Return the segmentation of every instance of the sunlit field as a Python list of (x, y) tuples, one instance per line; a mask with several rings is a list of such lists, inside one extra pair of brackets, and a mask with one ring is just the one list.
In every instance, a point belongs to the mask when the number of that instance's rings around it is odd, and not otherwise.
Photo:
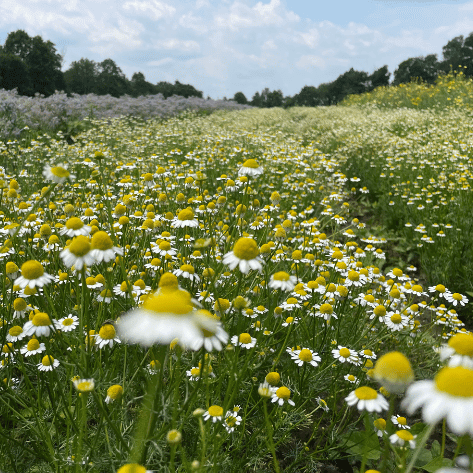
[(6, 472), (225, 472), (387, 472), (436, 471), (443, 466), (466, 465), (472, 454), (473, 418), (473, 336), (467, 331), (471, 287), (472, 117), (468, 109), (428, 110), (388, 110), (370, 104), (344, 107), (219, 111), (203, 117), (190, 112), (168, 120), (125, 117), (93, 122), (91, 128), (66, 141), (58, 134), (27, 134), (0, 145), (2, 340), (0, 411), (0, 470)]

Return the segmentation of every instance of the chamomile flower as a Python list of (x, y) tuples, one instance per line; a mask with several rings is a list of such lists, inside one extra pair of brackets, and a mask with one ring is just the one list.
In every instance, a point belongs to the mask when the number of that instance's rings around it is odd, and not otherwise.
[(391, 418), (393, 425), (397, 426), (402, 429), (409, 429), (411, 428), (407, 425), (407, 421), (405, 417), (398, 415), (393, 415)]
[(387, 435), (386, 426), (386, 420), (382, 418), (377, 418), (379, 419), (374, 420), (373, 424), (377, 435), (379, 437), (383, 437), (386, 433)]
[(452, 305), (457, 306), (457, 305), (464, 306), (468, 303), (468, 298), (465, 296), (458, 293), (449, 293), (446, 297), (446, 298)]
[(295, 406), (295, 402), (290, 399), (291, 393), (290, 389), (284, 386), (280, 387), (274, 391), (271, 397), (271, 402), (280, 404), (279, 405), (279, 406), (283, 406), (285, 402), (293, 406)]
[(188, 279), (192, 281), (199, 282), (200, 280), (199, 275), (195, 274), (195, 270), (193, 266), (188, 264), (184, 264), (178, 269), (173, 272), (176, 276), (181, 277)]
[[(186, 291), (178, 289), (164, 289), (160, 286), (160, 291), (146, 296), (142, 305), (121, 317), (117, 324), (118, 336), (129, 343), (139, 343), (144, 346), (150, 346), (155, 343), (168, 344), (177, 337), (179, 344), (184, 347), (194, 347), (195, 340), (202, 336), (202, 320), (196, 317), (190, 294)], [(207, 319), (205, 329), (209, 331), (216, 330), (219, 321)]]
[(448, 366), (452, 367), (461, 366), (468, 368), (473, 369), (473, 334), (461, 332), (452, 336), (448, 341), (446, 345), (442, 345), (439, 350), (441, 362), (442, 361), (448, 360)]
[(262, 271), (262, 261), (259, 255), (260, 251), (256, 242), (253, 238), (241, 237), (235, 244), (232, 251), (225, 254), (222, 262), (227, 265), (232, 270), (238, 267), (243, 274), (247, 274), (251, 270)]
[(199, 227), (199, 222), (195, 219), (193, 210), (190, 207), (180, 211), (177, 216), (172, 221), (172, 228), (184, 228), (186, 227), (195, 228)]
[(76, 217), (72, 217), (67, 220), (65, 225), (59, 231), (61, 235), (66, 235), (71, 238), (73, 237), (80, 236), (80, 235), (85, 236), (89, 235), (91, 231), (91, 227), (85, 224), (80, 218)]
[(335, 359), (342, 363), (347, 362), (357, 365), (360, 365), (361, 363), (360, 359), (356, 351), (340, 345), (338, 345), (338, 348), (332, 350), (332, 354)]
[(43, 371), (51, 371), (59, 366), (60, 363), (59, 360), (55, 359), (51, 356), (49, 355), (45, 355), (37, 366), (38, 370)]
[(18, 285), (21, 290), (27, 288), (33, 289), (36, 287), (42, 287), (47, 284), (53, 281), (54, 277), (44, 272), (44, 268), (40, 262), (35, 260), (29, 260), (22, 264), (21, 269), (21, 276), (14, 280), (14, 285)]
[(298, 366), (302, 366), (305, 364), (309, 364), (316, 367), (321, 360), (317, 353), (307, 348), (304, 348), (300, 350), (296, 350), (292, 352), (291, 357), (295, 362)]
[(52, 329), (56, 328), (55, 327), (56, 320), (51, 320), (48, 314), (41, 312), (37, 312), (29, 321), (25, 323), (23, 329), (25, 336), (30, 336), (34, 335), (38, 337), (40, 336), (44, 336), (48, 337), (50, 334)]
[(118, 469), (117, 473), (153, 473), (151, 470), (147, 470), (145, 467), (135, 463), (129, 463), (122, 466)]
[(98, 231), (94, 233), (90, 242), (91, 246), (90, 254), (95, 260), (98, 263), (104, 262), (107, 263), (115, 259), (116, 255), (123, 256), (123, 249), (118, 247), (114, 246), (111, 238), (105, 231)]
[(95, 344), (98, 345), (98, 348), (101, 349), (107, 345), (110, 347), (112, 347), (114, 343), (121, 343), (121, 341), (116, 335), (116, 331), (114, 325), (110, 323), (103, 324), (95, 338)]
[(404, 429), (397, 431), (389, 437), (390, 442), (394, 445), (402, 447), (404, 447), (407, 443), (412, 450), (416, 447), (415, 437), (408, 431)]
[(269, 284), (268, 284), (270, 288), (275, 289), (279, 289), (283, 291), (290, 292), (292, 291), (297, 283), (297, 277), (289, 275), (288, 272), (280, 271), (275, 273), (271, 276)]
[(216, 423), (217, 421), (221, 421), (223, 416), (223, 408), (217, 405), (213, 405), (209, 407), (209, 408), (203, 415), (203, 419), (206, 421), (210, 419), (211, 419), (213, 423)]
[(388, 312), (385, 317), (384, 321), (387, 327), (393, 331), (399, 331), (408, 326), (410, 319), (406, 316), (397, 312)]
[(388, 401), (384, 397), (383, 395), (379, 393), (375, 390), (367, 386), (363, 386), (356, 389), (349, 394), (345, 399), (345, 400), (350, 407), (356, 405), (359, 411), (367, 410), (369, 412), (381, 412), (388, 409), (389, 405)]
[(109, 403), (120, 400), (123, 394), (123, 387), (120, 385), (116, 384), (111, 386), (107, 389), (107, 395), (105, 399), (105, 403)]
[(444, 367), (438, 372), (433, 380), (424, 380), (413, 383), (407, 390), (401, 405), (409, 414), (413, 414), (418, 408), (422, 408), (422, 417), (424, 422), (428, 424), (435, 424), (445, 417), (448, 427), (455, 435), (473, 434), (473, 370), (460, 366), (456, 367)]
[(236, 335), (231, 338), (231, 342), (233, 346), (238, 346), (249, 349), (253, 348), (256, 344), (256, 338), (250, 337), (252, 336), (248, 333), (241, 333), (240, 336)]
[(243, 418), (236, 413), (238, 412), (232, 411), (227, 411), (223, 424), (228, 433), (232, 433), (235, 430), (236, 426), (240, 425), (242, 419)]
[(10, 328), (6, 337), (6, 341), (9, 342), (13, 342), (18, 341), (24, 338), (25, 334), (23, 328), (19, 326), (14, 326)]
[(390, 392), (395, 393), (402, 393), (406, 388), (414, 379), (414, 374), (409, 361), (402, 353), (395, 351), (384, 354), (378, 359), (373, 370), (373, 378), (376, 380)]
[(349, 382), (353, 384), (356, 384), (358, 380), (359, 379), (355, 376), (351, 374), (348, 374), (344, 376), (344, 379)]
[(93, 391), (95, 387), (95, 384), (94, 379), (90, 378), (91, 379), (85, 379), (75, 378), (74, 380), (73, 378), (73, 383), (78, 392), (83, 393), (87, 393)]
[(24, 355), (26, 357), (33, 356), (33, 355), (41, 353), (46, 350), (45, 344), (44, 343), (40, 343), (37, 338), (31, 338), (25, 346), (20, 349), (20, 353)]
[(56, 183), (60, 184), (64, 183), (67, 179), (74, 179), (75, 175), (70, 173), (67, 169), (66, 165), (63, 163), (56, 166), (52, 166), (49, 164), (45, 165), (43, 171), (43, 175), (46, 179)]
[(77, 270), (81, 270), (85, 266), (92, 266), (96, 261), (90, 252), (91, 246), (89, 238), (83, 235), (75, 236), (70, 244), (70, 245), (61, 251), (60, 255), (64, 263), (68, 267), (73, 267)]
[(218, 351), (222, 350), (224, 344), (228, 343), (228, 335), (222, 327), (221, 323), (218, 316), (213, 314), (206, 310), (202, 309), (196, 311), (195, 315), (197, 323), (200, 323), (201, 333), (200, 337), (196, 338), (191, 347), (194, 351), (199, 350), (203, 345), (206, 351), (211, 351), (214, 349)]
[(263, 173), (263, 169), (258, 163), (255, 159), (247, 159), (242, 165), (239, 170), (238, 173), (239, 176), (245, 176), (256, 177), (262, 174)]

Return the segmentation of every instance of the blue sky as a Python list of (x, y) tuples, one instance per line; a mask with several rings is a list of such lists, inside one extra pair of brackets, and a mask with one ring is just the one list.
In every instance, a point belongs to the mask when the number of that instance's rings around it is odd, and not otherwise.
[(332, 1), (304, 0), (60, 0), (0, 0), (0, 41), (3, 45), (9, 32), (22, 28), (31, 36), (39, 35), (53, 42), (64, 57), (63, 71), (74, 61), (83, 57), (99, 61), (112, 57), (129, 79), (134, 72), (142, 71), (149, 82), (167, 81), (189, 83), (213, 98), (231, 97), (240, 90), (250, 99), (255, 92), (267, 87), (281, 90), (286, 95), (294, 95), (305, 85), (314, 85), (335, 80), (338, 76), (352, 67), (369, 73), (386, 64), (392, 74), (398, 64), (407, 58), (434, 53), (441, 59), (443, 46), (453, 37), (473, 33), (473, 1), (385, 0)]

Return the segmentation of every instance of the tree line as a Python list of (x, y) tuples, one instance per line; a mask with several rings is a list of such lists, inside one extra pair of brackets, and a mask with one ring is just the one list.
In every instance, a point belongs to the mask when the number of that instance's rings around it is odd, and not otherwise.
[(51, 95), (56, 91), (64, 91), (68, 93), (106, 95), (117, 97), (128, 95), (135, 97), (146, 95), (155, 95), (160, 93), (166, 98), (176, 94), (187, 98), (191, 96), (202, 98), (203, 93), (191, 85), (183, 84), (176, 80), (174, 84), (164, 81), (153, 84), (145, 80), (143, 72), (135, 72), (129, 81), (119, 66), (111, 59), (106, 59), (101, 62), (97, 62), (84, 58), (73, 62), (65, 72), (62, 71), (63, 59), (52, 42), (43, 40), (41, 36), (30, 37), (24, 30), (18, 30), (9, 34), (3, 46), (0, 44), (0, 88), (8, 90), (16, 88), (20, 95), (33, 96), (38, 93), (45, 96)]
[[(176, 80), (174, 84), (163, 81), (153, 84), (147, 81), (142, 72), (136, 72), (128, 79), (117, 64), (111, 58), (98, 62), (84, 58), (73, 62), (65, 72), (62, 71), (63, 59), (52, 42), (43, 40), (41, 36), (30, 37), (24, 30), (18, 30), (9, 34), (3, 46), (0, 44), (0, 87), (8, 90), (16, 88), (20, 95), (33, 96), (38, 93), (48, 97), (58, 89), (69, 93), (119, 96), (128, 95), (135, 97), (160, 93), (166, 98), (176, 94), (187, 98), (193, 96), (202, 98), (203, 93), (188, 84), (183, 84)], [(304, 86), (299, 93), (292, 96), (284, 96), (281, 90), (270, 91), (267, 87), (261, 92), (256, 92), (250, 101), (242, 92), (237, 92), (232, 99), (240, 104), (247, 104), (262, 108), (300, 106), (334, 105), (350, 94), (359, 94), (373, 90), (380, 86), (389, 86), (391, 74), (388, 70), (388, 66), (384, 65), (371, 74), (351, 68), (333, 81), (316, 86)], [(453, 38), (442, 49), (443, 59), (439, 61), (436, 54), (409, 58), (399, 64), (394, 73), (394, 78), (391, 85), (397, 85), (415, 80), (433, 84), (439, 75), (462, 67), (463, 74), (468, 77), (473, 77), (473, 31), (466, 38), (462, 35)]]
[(263, 108), (280, 107), (334, 105), (350, 94), (359, 94), (371, 91), (377, 87), (382, 86), (397, 85), (414, 81), (433, 84), (440, 74), (445, 74), (451, 71), (459, 71), (460, 67), (465, 77), (473, 77), (473, 31), (466, 38), (462, 35), (456, 37), (449, 41), (442, 49), (443, 58), (439, 61), (436, 54), (409, 58), (399, 64), (395, 71), (392, 83), (389, 82), (391, 74), (386, 65), (369, 74), (367, 72), (351, 69), (345, 72), (332, 82), (323, 83), (318, 86), (304, 86), (299, 93), (293, 96), (284, 96), (281, 90), (271, 91), (267, 88), (254, 94), (251, 100), (248, 100), (242, 92), (237, 92), (232, 99), (241, 104), (247, 104)]

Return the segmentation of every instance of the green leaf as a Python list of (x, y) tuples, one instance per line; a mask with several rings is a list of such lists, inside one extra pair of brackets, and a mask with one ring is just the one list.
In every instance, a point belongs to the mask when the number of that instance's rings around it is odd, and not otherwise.
[[(380, 449), (379, 441), (378, 437), (375, 432), (371, 432), (367, 437), (365, 432), (352, 432), (347, 440), (348, 452), (363, 457), (366, 447), (366, 455), (367, 459), (372, 460), (378, 460), (381, 454)], [(367, 443), (365, 447), (365, 442)]]
[(430, 472), (434, 472), (439, 469), (446, 466), (452, 466), (452, 461), (448, 459), (447, 459), (440, 456), (435, 458), (431, 461), (425, 465), (421, 467), (422, 469), (427, 471)]

